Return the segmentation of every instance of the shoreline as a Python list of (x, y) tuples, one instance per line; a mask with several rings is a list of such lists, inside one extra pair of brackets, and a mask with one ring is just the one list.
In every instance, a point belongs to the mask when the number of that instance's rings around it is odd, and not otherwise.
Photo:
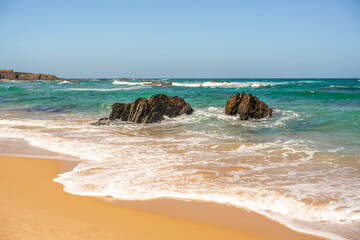
[[(279, 221), (264, 214), (242, 207), (216, 202), (190, 199), (164, 198), (145, 200), (124, 200), (112, 199), (112, 197), (97, 197), (102, 200), (116, 205), (128, 207), (138, 210), (191, 221), (199, 222), (227, 229), (254, 234), (258, 234), (278, 240), (298, 239), (301, 240), (311, 239), (336, 240), (328, 236), (325, 236), (326, 232), (320, 232), (317, 235), (315, 232), (302, 230), (301, 228), (291, 227)], [(192, 210), (196, 209), (196, 215)], [(297, 236), (297, 234), (305, 235), (303, 236)]]
[[(93, 226), (102, 230), (84, 234), (90, 234), (88, 239), (97, 239), (111, 233), (138, 239), (184, 239), (182, 234), (186, 234), (186, 239), (209, 239), (210, 235), (214, 239), (306, 239), (312, 240), (324, 238), (292, 230), (280, 223), (258, 213), (230, 206), (208, 202), (188, 201), (173, 199), (159, 199), (144, 201), (133, 201), (111, 200), (111, 198), (98, 198), (73, 195), (63, 191), (63, 185), (53, 181), (57, 174), (70, 169), (76, 162), (62, 160), (0, 156), (1, 185), (2, 191), (7, 193), (5, 197), (1, 197), (3, 202), (1, 210), (4, 221), (0, 221), (0, 236), (10, 234), (10, 240), (12, 232), (16, 237), (20, 233), (10, 229), (15, 227), (19, 229), (29, 229), (28, 235), (38, 234), (38, 240), (47, 228), (51, 228), (55, 232), (67, 233), (62, 231), (73, 231), (77, 224)], [(140, 231), (137, 227), (134, 232), (117, 229), (125, 224), (129, 227), (140, 224), (146, 229), (150, 227), (149, 223), (160, 231), (151, 231), (141, 236), (135, 231)], [(46, 229), (32, 233), (28, 227), (34, 223), (30, 220), (35, 218), (39, 225)], [(64, 223), (75, 221), (74, 226), (59, 226), (58, 221)], [(39, 208), (44, 208), (40, 216), (43, 222), (38, 222)], [(89, 218), (84, 218), (78, 215), (77, 212), (85, 213)], [(25, 207), (31, 204), (37, 207)], [(8, 223), (16, 219), (13, 225)], [(45, 205), (37, 206), (44, 201)], [(161, 233), (165, 229), (168, 234)], [(63, 239), (61, 234), (58, 239)], [(24, 224), (24, 228), (18, 227)]]

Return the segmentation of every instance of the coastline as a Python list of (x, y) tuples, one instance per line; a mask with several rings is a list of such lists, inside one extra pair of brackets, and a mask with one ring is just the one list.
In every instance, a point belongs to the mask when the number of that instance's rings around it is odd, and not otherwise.
[(2, 203), (1, 211), (0, 234), (1, 239), (98, 239), (102, 238), (115, 239), (221, 239), (297, 239), (305, 240), (326, 239), (294, 231), (279, 223), (259, 214), (234, 207), (212, 203), (165, 199), (142, 201), (114, 201), (109, 198), (103, 199), (73, 195), (63, 191), (63, 186), (53, 181), (57, 174), (73, 166), (75, 162), (50, 159), (0, 156), (0, 186), (3, 193), (0, 198)]

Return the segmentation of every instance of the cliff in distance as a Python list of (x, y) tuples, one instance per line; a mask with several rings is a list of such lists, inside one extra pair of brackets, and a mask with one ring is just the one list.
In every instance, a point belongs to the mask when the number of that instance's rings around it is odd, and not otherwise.
[(30, 73), (17, 72), (13, 72), (9, 70), (4, 70), (3, 72), (0, 68), (0, 81), (1, 79), (16, 80), (33, 80), (31, 81), (38, 80), (61, 80), (61, 79), (51, 74)]

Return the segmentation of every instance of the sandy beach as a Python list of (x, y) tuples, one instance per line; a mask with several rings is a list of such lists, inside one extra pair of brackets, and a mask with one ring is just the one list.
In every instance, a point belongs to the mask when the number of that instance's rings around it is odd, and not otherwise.
[(293, 231), (284, 226), (261, 215), (236, 208), (209, 203), (180, 201), (176, 200), (133, 201), (105, 201), (97, 198), (77, 196), (64, 192), (61, 184), (52, 181), (59, 172), (74, 166), (74, 162), (54, 160), (12, 157), (1, 156), (0, 161), (0, 205), (0, 240), (29, 239), (56, 239), (250, 239), (272, 239), (313, 240), (321, 238)]

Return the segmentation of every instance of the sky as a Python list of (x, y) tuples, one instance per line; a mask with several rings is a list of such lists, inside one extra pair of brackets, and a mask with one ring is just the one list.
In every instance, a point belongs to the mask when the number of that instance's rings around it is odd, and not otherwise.
[(28, 72), (50, 73), (64, 78), (79, 77), (89, 77), (110, 78), (114, 77), (191, 78), (313, 78), (360, 78), (360, 0), (181, 0), (104, 0), (100, 1), (84, 0), (0, 0), (0, 68), (12, 68), (17, 71)]

